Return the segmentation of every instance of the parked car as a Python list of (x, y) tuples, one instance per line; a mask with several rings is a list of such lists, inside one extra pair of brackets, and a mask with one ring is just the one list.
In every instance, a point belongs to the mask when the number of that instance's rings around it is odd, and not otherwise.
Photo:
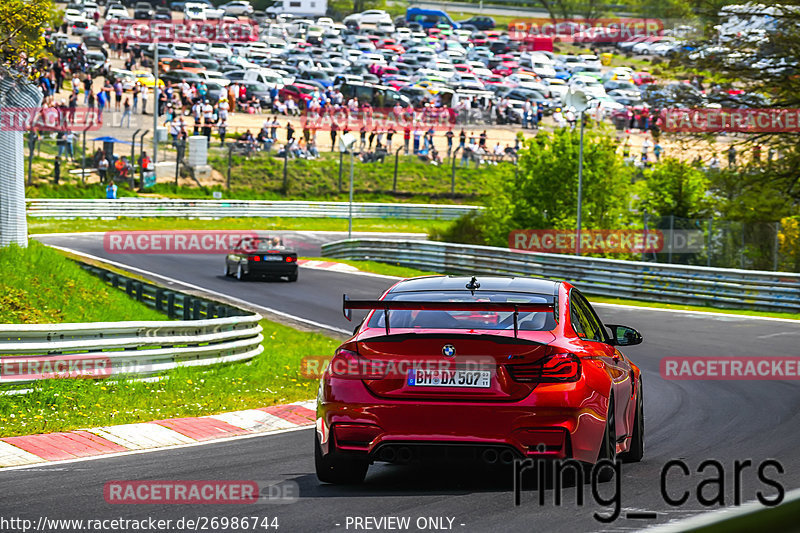
[(152, 4), (145, 2), (137, 2), (134, 7), (133, 18), (137, 20), (149, 20), (153, 18), (154, 14), (154, 10)]
[(223, 9), (225, 16), (246, 16), (251, 14), (255, 11), (249, 1), (245, 0), (234, 0), (220, 5), (219, 8)]
[(494, 29), (496, 25), (495, 21), (492, 17), (484, 16), (474, 16), (466, 20), (458, 22), (461, 27), (472, 27), (478, 30), (485, 31)]
[(82, 40), (87, 48), (102, 48), (105, 44), (105, 40), (102, 31), (98, 30), (92, 30), (84, 33)]

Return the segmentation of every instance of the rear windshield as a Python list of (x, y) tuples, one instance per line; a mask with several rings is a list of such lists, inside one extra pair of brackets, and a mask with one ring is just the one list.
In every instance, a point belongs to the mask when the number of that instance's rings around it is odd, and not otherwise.
[(280, 249), (284, 249), (283, 241), (277, 237), (271, 238), (244, 238), (238, 243), (237, 248), (243, 249), (249, 251), (266, 251)]
[[(513, 312), (477, 311), (439, 311), (417, 310), (396, 310), (389, 312), (390, 328), (459, 329), (513, 330)], [(489, 292), (479, 291), (473, 296), (468, 293), (440, 291), (426, 291), (391, 294), (387, 295), (386, 300), (409, 301), (459, 302), (550, 303), (554, 302), (552, 296), (538, 294), (507, 292)], [(549, 331), (555, 328), (555, 318), (553, 312), (520, 312), (518, 316), (518, 326), (520, 331)], [(375, 311), (369, 321), (368, 328), (385, 328), (385, 320), (383, 311)]]

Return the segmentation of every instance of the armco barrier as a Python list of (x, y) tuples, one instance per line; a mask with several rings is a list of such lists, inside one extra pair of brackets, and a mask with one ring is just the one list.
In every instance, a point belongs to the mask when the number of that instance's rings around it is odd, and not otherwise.
[(56, 361), (72, 360), (79, 363), (102, 361), (104, 367), (98, 377), (117, 375), (140, 377), (158, 374), (178, 366), (203, 366), (251, 359), (263, 351), (260, 316), (235, 307), (171, 290), (93, 266), (81, 266), (148, 306), (184, 320), (170, 321), (43, 324), (0, 324), (0, 366), (4, 371), (0, 376), (0, 383), (18, 385), (44, 378), (18, 369), (25, 368), (52, 368)]
[(443, 273), (519, 275), (552, 278), (573, 282), (588, 294), (662, 302), (795, 313), (800, 313), (800, 274), (711, 268), (669, 264), (626, 261), (555, 254), (532, 253), (500, 248), (426, 241), (355, 239), (324, 244), (321, 251), (325, 257), (379, 261)]
[[(142, 199), (138, 198), (122, 198), (117, 200), (95, 199), (28, 199), (27, 215), (36, 218), (57, 218), (66, 219), (83, 218), (158, 217), (203, 218), (211, 219), (241, 217), (283, 217), (348, 218), (349, 206), (347, 202), (260, 201), (230, 200)], [(438, 220), (453, 220), (482, 208), (476, 206), (396, 203), (353, 203), (353, 218), (380, 218)]]

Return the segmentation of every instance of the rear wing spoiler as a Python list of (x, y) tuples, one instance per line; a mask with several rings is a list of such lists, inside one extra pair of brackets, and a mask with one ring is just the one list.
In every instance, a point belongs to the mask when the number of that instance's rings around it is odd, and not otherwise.
[(350, 300), (347, 295), (343, 295), (343, 313), (348, 322), (352, 320), (352, 309), (367, 310), (383, 310), (386, 334), (390, 334), (389, 311), (394, 310), (419, 310), (442, 311), (480, 311), (513, 312), (514, 336), (518, 336), (518, 317), (520, 312), (555, 312), (555, 303), (520, 303), (498, 302), (463, 302), (419, 301), (375, 300)]

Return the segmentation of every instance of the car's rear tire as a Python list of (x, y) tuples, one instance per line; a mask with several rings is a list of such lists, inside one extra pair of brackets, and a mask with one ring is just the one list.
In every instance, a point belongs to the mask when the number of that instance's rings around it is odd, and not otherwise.
[[(612, 395), (609, 399), (606, 427), (598, 456), (598, 462), (602, 460), (616, 462), (617, 457), (616, 450), (615, 410), (614, 399)], [(613, 479), (614, 471), (609, 466), (605, 466), (597, 473), (597, 477), (600, 482), (606, 482)]]
[(322, 455), (321, 447), (318, 436), (315, 431), (315, 442), (314, 446), (316, 475), (321, 482), (335, 484), (344, 484), (349, 485), (360, 484), (364, 481), (369, 465), (368, 461), (356, 458), (345, 457), (332, 451), (326, 456)]
[(298, 272), (296, 272), (288, 276), (288, 281), (291, 282), (296, 282), (298, 279)]
[(229, 268), (227, 261), (225, 262), (224, 271), (224, 276), (226, 277), (230, 277), (231, 274)]
[(241, 264), (239, 264), (238, 266), (237, 264), (236, 276), (237, 280), (239, 280), (241, 281), (244, 277)]
[(639, 462), (643, 458), (644, 450), (644, 427), (643, 404), (643, 391), (640, 378), (637, 389), (638, 388), (636, 412), (631, 440), (629, 450), (620, 454), (620, 459), (624, 462), (628, 463), (633, 462)]

